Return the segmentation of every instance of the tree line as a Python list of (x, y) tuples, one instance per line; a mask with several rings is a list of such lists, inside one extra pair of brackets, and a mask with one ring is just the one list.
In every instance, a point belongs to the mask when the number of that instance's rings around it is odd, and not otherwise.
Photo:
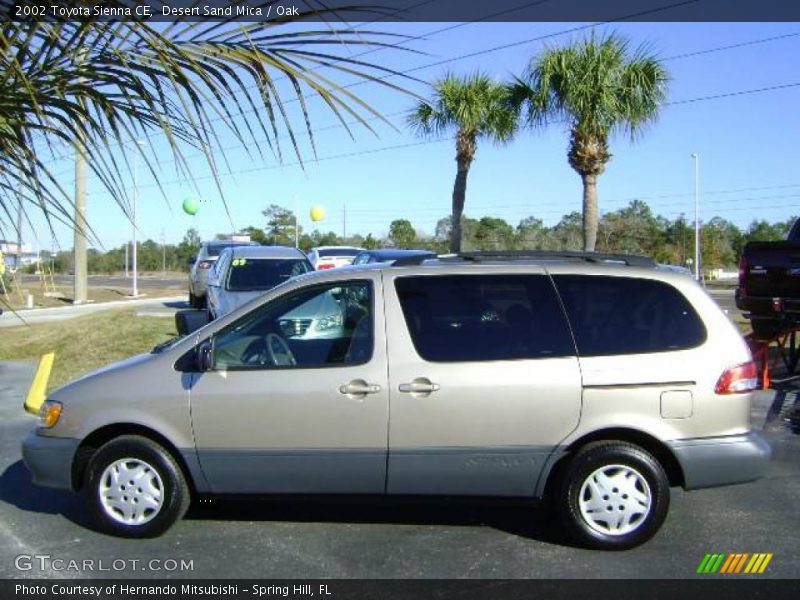
[[(694, 255), (694, 225), (683, 215), (671, 219), (654, 213), (646, 201), (634, 200), (625, 207), (604, 214), (599, 218), (596, 249), (601, 252), (638, 254), (652, 257), (661, 263), (687, 266)], [(583, 215), (576, 211), (565, 215), (556, 224), (548, 226), (537, 216), (529, 216), (514, 225), (499, 217), (485, 216), (478, 218), (461, 216), (462, 251), (523, 250), (580, 250), (584, 241)], [(407, 219), (393, 220), (385, 237), (358, 233), (345, 238), (332, 231), (297, 229), (298, 247), (304, 251), (323, 245), (348, 245), (370, 249), (387, 247), (425, 249), (440, 253), (449, 252), (452, 235), (452, 216), (438, 219), (434, 232), (428, 233), (419, 230)], [(777, 222), (754, 220), (744, 230), (722, 217), (716, 216), (701, 225), (701, 263), (704, 273), (716, 268), (731, 269), (736, 266), (745, 244), (750, 241), (776, 241), (785, 239), (796, 217)], [(196, 255), (202, 241), (196, 229), (189, 229), (180, 243), (163, 245), (149, 239), (138, 244), (138, 262), (141, 272), (188, 271), (188, 261)], [(264, 226), (247, 226), (236, 233), (249, 235), (252, 240), (265, 245), (295, 246), (295, 215), (290, 209), (272, 204), (262, 212), (265, 218)], [(104, 252), (94, 249), (89, 251), (88, 266), (91, 273), (118, 273), (125, 269), (125, 245)], [(55, 272), (66, 273), (71, 269), (72, 251), (64, 250), (54, 254), (44, 253), (42, 258), (51, 264)], [(218, 233), (216, 239), (227, 239), (230, 234)]]

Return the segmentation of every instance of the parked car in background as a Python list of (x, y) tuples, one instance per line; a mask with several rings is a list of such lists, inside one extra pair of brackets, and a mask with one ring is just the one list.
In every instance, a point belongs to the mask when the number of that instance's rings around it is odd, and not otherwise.
[(207, 308), (210, 321), (223, 316), (261, 295), (266, 291), (296, 276), (314, 270), (306, 256), (299, 249), (282, 246), (233, 246), (223, 250), (208, 276), (207, 289)]
[(399, 259), (415, 256), (435, 258), (436, 254), (430, 251), (424, 250), (388, 248), (390, 249), (384, 249), (364, 250), (357, 254), (352, 263), (353, 265), (364, 264), (393, 262)]
[(247, 241), (216, 240), (202, 243), (198, 254), (191, 262), (188, 282), (189, 292), (189, 303), (194, 308), (206, 308), (206, 302), (207, 282), (209, 271), (214, 265), (221, 252), (226, 248), (237, 246), (258, 246), (257, 242)]
[(694, 277), (694, 275), (690, 269), (684, 266), (679, 265), (667, 264), (658, 264), (658, 268), (667, 271), (669, 271), (680, 274), (690, 277)]
[[(606, 261), (597, 253), (539, 253), (533, 258), (467, 253), (414, 265), (377, 264), (308, 273), (291, 280), (189, 336), (95, 372), (51, 392), (41, 409), (39, 426), (23, 441), (23, 457), (35, 484), (81, 492), (103, 530), (130, 538), (159, 535), (186, 513), (192, 494), (370, 494), (550, 498), (567, 529), (582, 546), (618, 550), (642, 544), (656, 533), (667, 516), (672, 486), (694, 489), (751, 481), (765, 474), (771, 448), (750, 425), (751, 395), (757, 384), (756, 367), (739, 332), (710, 296), (691, 278), (659, 269), (642, 257)], [(309, 323), (305, 332), (296, 331), (301, 318)]]
[(310, 249), (308, 253), (308, 257), (315, 270), (322, 270), (345, 266), (351, 264), (356, 255), (363, 250), (361, 248), (344, 246), (323, 246)]

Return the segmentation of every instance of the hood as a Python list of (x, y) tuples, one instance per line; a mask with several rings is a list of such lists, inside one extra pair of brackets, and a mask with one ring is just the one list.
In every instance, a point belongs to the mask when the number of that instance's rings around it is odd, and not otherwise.
[(105, 366), (85, 374), (57, 388), (50, 393), (47, 397), (53, 397), (57, 394), (68, 393), (72, 390), (73, 386), (87, 382), (108, 374), (133, 367), (133, 366), (148, 362), (160, 355), (149, 353), (143, 353), (132, 357), (111, 363)]

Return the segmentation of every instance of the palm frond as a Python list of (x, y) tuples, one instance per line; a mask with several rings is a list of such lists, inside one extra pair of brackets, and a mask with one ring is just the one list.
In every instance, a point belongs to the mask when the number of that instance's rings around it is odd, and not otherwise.
[[(349, 45), (395, 49), (397, 35), (313, 25), (303, 28), (288, 23), (204, 23), (179, 20), (164, 27), (141, 22), (8, 22), (0, 30), (0, 207), (7, 212), (10, 190), (20, 186), (27, 205), (71, 222), (71, 193), (61, 188), (50, 170), (54, 161), (81, 144), (91, 170), (124, 212), (130, 213), (131, 199), (126, 185), (132, 154), (137, 151), (160, 189), (159, 164), (165, 161), (132, 142), (146, 137), (165, 139), (179, 176), (191, 179), (193, 166), (183, 155), (187, 148), (201, 151), (227, 209), (220, 177), (220, 155), (225, 166), (225, 152), (215, 153), (229, 137), (254, 156), (262, 157), (264, 149), (283, 160), (282, 138), (288, 138), (293, 154), (302, 165), (304, 158), (296, 131), (299, 121), (287, 108), (288, 103), (297, 102), (302, 130), (316, 153), (310, 99), (318, 99), (342, 124), (348, 116), (369, 132), (374, 130), (367, 121), (382, 114), (357, 94), (336, 82), (336, 75), (373, 83), (403, 93), (407, 90), (387, 79), (401, 74), (386, 67), (348, 56), (340, 50)], [(298, 18), (335, 16), (336, 11), (320, 3)], [(127, 0), (107, 0), (106, 7), (125, 6)], [(0, 0), (0, 8), (8, 9), (11, 0)]]

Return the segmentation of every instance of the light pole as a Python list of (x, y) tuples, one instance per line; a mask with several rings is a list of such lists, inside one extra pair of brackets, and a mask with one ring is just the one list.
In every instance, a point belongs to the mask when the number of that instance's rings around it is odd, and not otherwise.
[(136, 219), (138, 196), (138, 157), (141, 147), (145, 146), (144, 140), (136, 140), (137, 147), (133, 158), (134, 162), (133, 185), (134, 185), (133, 196), (132, 217), (133, 227), (132, 254), (132, 297), (138, 297), (138, 273), (137, 256), (138, 252), (137, 245), (137, 228)]
[(295, 248), (299, 248), (299, 224), (298, 201), (296, 193), (293, 198), (294, 200), (294, 219), (295, 223), (294, 226)]
[(699, 209), (699, 153), (694, 153), (691, 155), (694, 160), (695, 174), (694, 204), (695, 212), (695, 255), (694, 259), (695, 273), (695, 277), (697, 281), (701, 281), (700, 260), (700, 232)]

